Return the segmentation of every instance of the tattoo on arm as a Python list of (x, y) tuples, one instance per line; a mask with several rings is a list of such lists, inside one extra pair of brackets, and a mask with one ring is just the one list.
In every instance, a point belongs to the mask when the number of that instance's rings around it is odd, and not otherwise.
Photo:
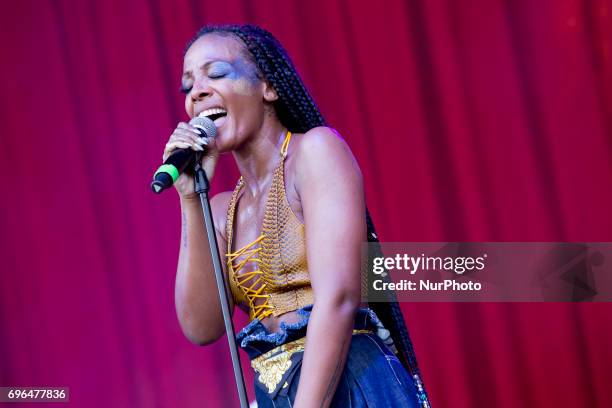
[(333, 373), (326, 391), (321, 402), (320, 407), (323, 408), (325, 407), (327, 402), (333, 398), (336, 386), (344, 367), (344, 364), (346, 356), (345, 350), (350, 341), (350, 337), (347, 342), (347, 339), (345, 339), (341, 347), (341, 351), (340, 355), (342, 356), (338, 361)]
[(187, 248), (187, 225), (186, 214), (183, 210), (182, 215), (182, 237), (183, 247)]

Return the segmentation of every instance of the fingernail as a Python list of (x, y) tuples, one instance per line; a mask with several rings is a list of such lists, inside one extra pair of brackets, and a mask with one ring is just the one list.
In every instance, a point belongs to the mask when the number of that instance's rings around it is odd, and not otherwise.
[(199, 145), (195, 145), (194, 148), (196, 150), (200, 151), (204, 151), (204, 148), (203, 147)]

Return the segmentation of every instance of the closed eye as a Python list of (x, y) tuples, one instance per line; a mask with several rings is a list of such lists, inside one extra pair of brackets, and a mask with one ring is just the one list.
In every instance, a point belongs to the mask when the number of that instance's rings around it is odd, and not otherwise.
[[(214, 80), (215, 79), (220, 79), (227, 76), (229, 74), (225, 73), (211, 73), (210, 75), (209, 73), (209, 78)], [(192, 86), (188, 87), (182, 85), (179, 87), (179, 91), (184, 94), (188, 94), (192, 90)]]
[(212, 79), (219, 79), (224, 77), (227, 76), (227, 73), (211, 73), (207, 76)]

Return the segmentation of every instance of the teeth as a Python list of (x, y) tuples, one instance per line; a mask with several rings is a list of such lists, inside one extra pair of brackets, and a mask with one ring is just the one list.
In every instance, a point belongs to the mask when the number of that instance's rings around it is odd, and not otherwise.
[(227, 113), (228, 112), (224, 109), (220, 108), (212, 108), (201, 112), (198, 116), (199, 117), (206, 117), (215, 114), (223, 113)]

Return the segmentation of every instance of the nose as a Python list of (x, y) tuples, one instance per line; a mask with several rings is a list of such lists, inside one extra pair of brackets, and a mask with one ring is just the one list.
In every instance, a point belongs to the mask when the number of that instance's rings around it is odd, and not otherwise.
[(194, 84), (191, 91), (191, 97), (194, 102), (201, 101), (212, 93), (205, 80), (197, 80)]

